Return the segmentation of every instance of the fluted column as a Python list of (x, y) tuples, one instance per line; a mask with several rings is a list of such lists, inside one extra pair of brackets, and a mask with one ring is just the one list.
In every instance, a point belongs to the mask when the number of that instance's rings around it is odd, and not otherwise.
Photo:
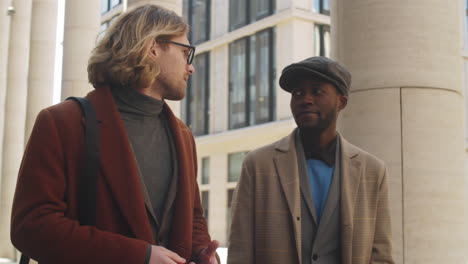
[(100, 1), (94, 0), (67, 0), (65, 8), (64, 46), (63, 51), (62, 93), (60, 98), (64, 99), (70, 96), (84, 96), (93, 89), (92, 85), (88, 83), (87, 68), (88, 60), (92, 50), (95, 46), (96, 40), (100, 25)]
[(29, 136), (35, 121), (37, 115), (40, 110), (51, 105), (53, 101), (53, 97), (55, 61), (58, 4), (58, 0), (34, 0), (33, 5), (32, 14), (30, 58), (29, 66), (27, 114), (25, 135), (27, 140)]
[[(10, 34), (11, 16), (12, 14), (7, 11), (10, 5), (10, 1), (0, 1), (0, 14), (2, 14), (0, 17), (0, 36), (2, 36), (0, 39), (0, 109), (5, 109), (5, 100), (7, 83), (8, 61), (8, 53)], [(0, 113), (0, 150), (3, 150), (3, 141), (5, 121), (5, 113)], [(2, 167), (2, 157), (4, 153), (0, 152), (0, 172)], [(0, 173), (0, 203), (1, 201), (1, 194), (2, 176)]]
[(5, 127), (3, 141), (3, 146), (1, 175), (0, 210), (0, 257), (12, 259), (16, 259), (16, 252), (11, 244), (9, 232), (10, 226), (11, 208), (18, 171), (24, 149), (24, 137), (27, 101), (27, 89), (28, 85), (27, 78), (28, 74), (29, 52), (30, 36), (31, 14), (32, 0), (19, 0), (12, 3), (16, 11), (12, 16), (9, 42), (7, 76), (7, 85), (5, 105)]
[(466, 263), (468, 252), (466, 237), (466, 191), (464, 173), (465, 144), (464, 133), (464, 99), (462, 89), (461, 22), (459, 1), (419, 0), (408, 1), (404, 0), (381, 1), (365, 0), (336, 0), (332, 5), (332, 55), (349, 68), (354, 77), (348, 106), (342, 117), (340, 125), (342, 133), (351, 141), (384, 159), (388, 166), (394, 237), (394, 252), (397, 263)]

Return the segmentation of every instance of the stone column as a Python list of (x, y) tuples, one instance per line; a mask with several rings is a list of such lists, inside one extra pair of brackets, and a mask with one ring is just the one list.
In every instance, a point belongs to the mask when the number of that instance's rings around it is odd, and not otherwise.
[(64, 44), (63, 55), (62, 90), (61, 96), (62, 100), (70, 96), (84, 96), (93, 89), (92, 85), (88, 83), (87, 69), (88, 61), (92, 50), (95, 46), (100, 25), (100, 1), (92, 0), (67, 0), (65, 10)]
[(53, 100), (54, 74), (56, 43), (58, 0), (35, 0), (33, 2), (31, 32), (31, 48), (29, 66), (27, 116), (25, 137), (28, 139), (34, 124), (37, 115), (40, 110), (52, 104)]
[[(7, 82), (8, 58), (8, 53), (10, 34), (11, 17), (12, 13), (7, 11), (10, 6), (10, 1), (0, 1), (0, 36), (3, 36), (0, 39), (0, 109), (5, 109), (5, 101)], [(5, 121), (5, 114), (0, 112), (0, 150), (4, 149), (3, 148), (3, 140)], [(0, 172), (2, 167), (2, 157), (4, 153), (0, 152)], [(1, 181), (2, 176), (0, 174), (0, 196), (1, 194)]]
[(1, 177), (0, 206), (0, 257), (11, 259), (16, 259), (16, 253), (10, 241), (10, 227), (11, 209), (18, 171), (24, 149), (24, 137), (27, 101), (27, 89), (28, 85), (27, 78), (28, 74), (29, 52), (32, 0), (24, 0), (22, 1), (13, 1), (16, 12), (12, 15), (9, 42), (7, 74), (7, 86), (5, 104), (5, 127), (3, 140)]
[(396, 263), (465, 263), (468, 252), (466, 237), (466, 207), (464, 169), (465, 146), (463, 118), (464, 114), (462, 84), (462, 64), (460, 44), (462, 36), (459, 1), (420, 0), (406, 1), (337, 0), (332, 3), (332, 56), (349, 68), (353, 76), (351, 92), (348, 106), (341, 119), (341, 131), (350, 141), (384, 159), (387, 163), (391, 198), (394, 253)]

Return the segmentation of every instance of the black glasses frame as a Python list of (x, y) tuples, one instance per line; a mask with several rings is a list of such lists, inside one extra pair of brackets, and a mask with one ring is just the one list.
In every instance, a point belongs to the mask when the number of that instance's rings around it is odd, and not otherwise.
[(162, 42), (173, 44), (187, 48), (189, 48), (190, 49), (188, 54), (187, 57), (187, 64), (191, 65), (193, 61), (196, 48), (195, 46), (185, 44), (168, 40), (164, 39), (159, 40)]

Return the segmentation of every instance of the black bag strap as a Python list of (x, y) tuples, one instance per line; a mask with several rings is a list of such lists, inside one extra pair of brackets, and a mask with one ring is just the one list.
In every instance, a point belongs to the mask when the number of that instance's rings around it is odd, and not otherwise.
[(79, 194), (79, 204), (78, 211), (79, 209), (78, 219), (81, 225), (87, 225), (91, 226), (95, 225), (96, 217), (96, 205), (97, 183), (97, 176), (99, 169), (99, 149), (98, 140), (99, 134), (98, 127), (98, 123), (94, 109), (91, 103), (87, 99), (78, 97), (70, 97), (66, 100), (73, 100), (79, 103), (84, 115), (86, 121), (85, 132), (85, 137), (83, 159), (81, 170)]
[[(80, 173), (81, 177), (79, 182), (80, 186), (79, 190), (78, 219), (81, 225), (87, 225), (91, 226), (95, 225), (96, 219), (96, 206), (97, 184), (97, 178), (99, 170), (99, 128), (98, 123), (94, 109), (91, 103), (86, 98), (76, 97), (69, 97), (65, 100), (74, 100), (79, 104), (84, 116), (86, 123), (85, 127), (84, 148), (82, 164)], [(29, 264), (29, 258), (22, 253), (19, 264)]]
[(22, 253), (19, 264), (28, 264), (30, 259), (30, 258), (23, 254)]

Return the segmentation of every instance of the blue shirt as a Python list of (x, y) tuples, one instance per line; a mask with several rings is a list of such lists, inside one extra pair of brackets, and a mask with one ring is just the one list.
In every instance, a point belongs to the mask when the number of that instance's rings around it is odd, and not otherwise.
[(307, 171), (310, 184), (314, 201), (315, 210), (318, 224), (319, 222), (325, 207), (334, 172), (334, 166), (329, 166), (324, 162), (320, 160), (316, 159), (306, 159)]

